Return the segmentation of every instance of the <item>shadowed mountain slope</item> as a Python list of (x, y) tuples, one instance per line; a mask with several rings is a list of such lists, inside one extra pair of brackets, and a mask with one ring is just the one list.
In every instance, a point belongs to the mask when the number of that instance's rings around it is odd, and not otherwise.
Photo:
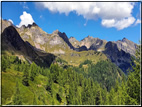
[(44, 51), (38, 50), (34, 47), (28, 42), (24, 42), (16, 30), (13, 26), (10, 26), (6, 28), (5, 29), (2, 34), (2, 51), (7, 51), (20, 55), (24, 56), (24, 57), (27, 61), (31, 63), (33, 61), (38, 65), (43, 66), (47, 66), (49, 67), (54, 60), (56, 56), (52, 54), (43, 52)]

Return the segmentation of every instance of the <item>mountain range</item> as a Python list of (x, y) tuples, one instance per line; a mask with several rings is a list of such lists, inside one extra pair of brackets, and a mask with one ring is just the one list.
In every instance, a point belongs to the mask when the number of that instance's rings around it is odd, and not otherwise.
[(135, 55), (135, 51), (137, 47), (137, 44), (125, 38), (121, 40), (115, 41), (110, 41), (102, 40), (98, 38), (94, 38), (90, 35), (80, 41), (77, 40), (73, 37), (68, 38), (65, 32), (60, 32), (59, 30), (55, 30), (52, 34), (49, 34), (41, 29), (36, 23), (31, 24), (33, 25), (24, 26), (24, 25), (19, 28), (14, 25), (9, 21), (5, 20), (2, 20), (2, 32), (1, 36), (2, 40), (2, 50), (5, 50), (15, 54), (16, 55), (20, 58), (24, 60), (26, 60), (30, 62), (34, 61), (37, 64), (43, 66), (48, 66), (58, 58), (65, 60), (68, 64), (76, 66), (80, 64), (82, 62), (87, 59), (91, 60), (95, 63), (101, 60), (110, 60), (120, 68), (123, 72), (127, 73), (128, 68), (130, 68), (131, 61), (131, 57)]

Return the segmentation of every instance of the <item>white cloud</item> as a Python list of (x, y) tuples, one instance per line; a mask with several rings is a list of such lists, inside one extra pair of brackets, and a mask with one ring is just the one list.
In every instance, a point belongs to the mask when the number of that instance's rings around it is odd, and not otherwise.
[(114, 27), (118, 29), (119, 30), (121, 30), (128, 27), (129, 26), (134, 23), (135, 19), (134, 17), (129, 17), (121, 20), (109, 19), (111, 20), (103, 19), (101, 24), (106, 27), (111, 28), (109, 27)]
[(139, 20), (138, 18), (135, 23), (135, 25), (142, 23), (141, 22), (140, 18)]
[(33, 24), (34, 21), (31, 15), (32, 14), (30, 14), (25, 11), (24, 11), (22, 15), (20, 17), (21, 21), (19, 25), (17, 25), (17, 27), (21, 27), (23, 25), (28, 26), (28, 24)]
[(13, 25), (13, 21), (10, 19), (7, 20), (10, 21)]
[[(45, 9), (49, 9), (51, 12), (56, 13), (56, 12), (63, 13), (66, 15), (67, 15), (71, 12), (75, 11), (77, 15), (82, 15), (85, 19), (90, 20), (90, 19), (97, 20), (99, 18), (103, 19), (102, 20), (102, 23), (106, 23), (102, 26), (109, 27), (116, 27), (118, 29), (122, 29), (128, 27), (132, 24), (133, 24), (134, 16), (132, 19), (132, 11), (134, 7), (134, 1), (133, 3), (129, 2), (38, 2), (36, 3), (35, 3), (38, 8)], [(115, 26), (109, 25), (107, 23), (115, 23)], [(120, 24), (125, 24), (124, 26)], [(128, 22), (128, 24), (125, 23)], [(106, 21), (107, 19), (107, 22)]]

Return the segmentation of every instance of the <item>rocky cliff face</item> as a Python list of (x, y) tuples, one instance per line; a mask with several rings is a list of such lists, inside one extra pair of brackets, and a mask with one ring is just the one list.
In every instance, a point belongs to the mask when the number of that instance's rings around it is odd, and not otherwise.
[(96, 39), (92, 39), (94, 38), (91, 36), (87, 36), (87, 37), (80, 41), (80, 46), (86, 46), (87, 48), (88, 50), (92, 44), (95, 43)]
[[(87, 36), (87, 37), (80, 41), (81, 42), (77, 41), (74, 37), (72, 37), (69, 39), (70, 41), (76, 49), (77, 50), (81, 49), (81, 51), (83, 47), (84, 49), (82, 50), (92, 50), (99, 51), (103, 51), (106, 43), (107, 43), (107, 41), (99, 39), (100, 38), (94, 38), (91, 36)], [(86, 46), (87, 49), (85, 49)]]
[(127, 53), (130, 53), (131, 55), (135, 55), (135, 51), (137, 47), (137, 45), (133, 42), (125, 38), (124, 38), (121, 40), (116, 41), (116, 43), (119, 49), (121, 49)]
[(71, 43), (73, 43), (75, 47), (76, 44), (76, 42), (79, 48), (76, 49), (78, 49), (79, 52), (79, 49), (82, 46), (85, 46), (88, 48), (86, 49), (85, 48), (85, 47), (84, 48), (84, 50), (95, 50), (96, 51), (102, 52), (114, 63), (126, 73), (127, 73), (128, 68), (132, 69), (131, 68), (131, 57), (135, 55), (135, 51), (137, 47), (137, 45), (131, 41), (125, 38), (124, 38), (121, 40), (114, 42), (108, 41), (110, 42), (108, 42), (104, 40), (102, 40), (98, 38), (94, 38), (90, 36), (89, 36), (85, 38), (78, 43), (77, 40), (76, 40), (73, 38), (70, 39)]
[(89, 49), (89, 50), (102, 51), (104, 50), (105, 45), (107, 42), (107, 41), (96, 38), (93, 39), (96, 39), (94, 43), (92, 43), (92, 44)]
[(59, 31), (57, 30), (53, 32), (53, 34), (57, 34), (65, 41), (63, 42), (67, 42), (65, 43), (71, 48), (69, 49), (74, 49), (74, 48), (71, 43), (70, 43), (68, 38), (66, 34), (64, 32), (62, 33)]
[(28, 27), (22, 26), (19, 28), (17, 28), (17, 30), (24, 41), (27, 41), (31, 44), (37, 48), (38, 48), (45, 51), (44, 47), (42, 45), (46, 44), (45, 43), (46, 38), (47, 34), (46, 32), (45, 32), (39, 27), (34, 23), (31, 25), (26, 26)]
[(80, 44), (81, 46), (85, 45), (86, 46), (88, 50), (102, 51), (103, 51), (106, 43), (107, 41), (99, 39), (100, 38), (94, 38), (90, 36), (87, 37), (80, 41)]
[(45, 32), (39, 27), (34, 23), (31, 25), (26, 26), (28, 27), (23, 26), (20, 28), (18, 30), (21, 36), (24, 41), (28, 41), (31, 44), (37, 48), (45, 51), (48, 52), (56, 54), (64, 54), (71, 49), (75, 49), (74, 48), (70, 42), (69, 41), (65, 33), (62, 33), (57, 30), (55, 31), (51, 34), (49, 34)]
[(6, 27), (11, 26), (15, 26), (9, 21), (5, 20), (1, 20), (0, 22), (1, 26), (1, 30), (3, 31), (0, 32), (3, 32)]
[(105, 53), (107, 57), (120, 68), (126, 73), (127, 73), (128, 68), (131, 68), (131, 64), (130, 66), (131, 62), (131, 55), (130, 54), (125, 52), (125, 51), (118, 49), (118, 47), (116, 43), (110, 41), (110, 42), (107, 43), (105, 47), (105, 51), (103, 51), (104, 55)]
[(70, 37), (69, 39), (70, 43), (75, 47), (73, 48), (79, 48), (80, 46), (80, 42), (73, 37)]

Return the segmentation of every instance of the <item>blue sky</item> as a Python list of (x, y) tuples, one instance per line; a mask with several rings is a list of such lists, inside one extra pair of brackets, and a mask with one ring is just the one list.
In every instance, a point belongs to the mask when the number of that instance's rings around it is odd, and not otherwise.
[[(112, 2), (106, 3), (100, 2), (94, 3), (89, 2), (82, 3), (84, 2), (71, 2), (73, 3), (68, 2), (64, 3), (65, 2), (57, 2), (59, 3), (54, 2), (50, 3), (51, 2), (2, 2), (2, 19), (12, 20), (13, 24), (19, 26), (19, 27), (23, 24), (32, 23), (33, 21), (46, 32), (50, 34), (51, 33), (55, 30), (57, 29), (61, 32), (65, 32), (68, 37), (72, 37), (71, 36), (75, 37), (79, 41), (88, 36), (88, 35), (109, 41), (115, 41), (123, 39), (124, 37), (136, 43), (139, 43), (140, 37), (140, 23), (141, 25), (140, 16), (140, 2), (132, 2), (134, 3), (126, 2), (119, 3), (119, 2), (110, 3)], [(19, 19), (21, 15), (22, 19)]]

